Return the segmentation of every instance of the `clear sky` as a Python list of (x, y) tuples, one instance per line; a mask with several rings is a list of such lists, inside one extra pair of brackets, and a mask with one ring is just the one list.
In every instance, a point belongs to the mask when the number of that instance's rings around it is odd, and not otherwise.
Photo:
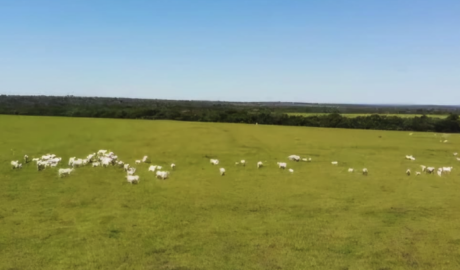
[(348, 103), (460, 104), (460, 0), (205, 0), (0, 0), (0, 94), (102, 96), (145, 98), (221, 100), (236, 101), (286, 101)]

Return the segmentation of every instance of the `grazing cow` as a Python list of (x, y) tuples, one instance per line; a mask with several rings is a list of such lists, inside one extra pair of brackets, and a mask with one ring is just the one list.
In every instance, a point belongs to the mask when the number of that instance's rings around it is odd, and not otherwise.
[(332, 165), (338, 165), (338, 162), (336, 161), (331, 162)]
[(218, 165), (219, 164), (219, 160), (217, 159), (210, 159), (210, 163), (214, 165)]
[(293, 173), (294, 171), (291, 167), (289, 170), (290, 173)]
[(17, 168), (17, 167), (19, 163), (18, 161), (11, 161), (11, 165), (13, 169)]
[(422, 172), (425, 172), (426, 170), (426, 166), (422, 165), (420, 165), (420, 166), (422, 170)]
[(64, 177), (62, 176), (70, 175), (70, 173), (75, 169), (73, 168), (68, 168), (64, 169), (63, 168), (59, 169), (58, 173), (59, 177)]
[(219, 169), (221, 176), (225, 175), (225, 169), (223, 168), (221, 168)]
[(442, 168), (439, 168), (437, 171), (437, 175), (441, 177), (442, 175)]
[(348, 171), (350, 173), (354, 172), (354, 169), (353, 168), (349, 168)]
[(136, 169), (131, 167), (131, 168), (128, 169), (127, 172), (128, 175), (134, 175), (134, 174), (136, 170)]
[(421, 175), (421, 172), (418, 172), (417, 170), (416, 175), (417, 176)]
[(296, 155), (290, 155), (288, 158), (291, 160), (296, 161), (300, 161), (300, 156)]
[(158, 166), (152, 165), (150, 167), (149, 165), (148, 171), (155, 172), (155, 171), (157, 167)]
[(137, 175), (127, 175), (126, 177), (128, 182), (132, 184), (134, 183), (138, 184), (136, 183), (139, 183), (140, 177)]
[(453, 168), (454, 167), (443, 167), (442, 170), (443, 173), (450, 173)]
[(176, 165), (173, 163), (171, 165), (171, 169), (174, 170)]
[(157, 171), (156, 173), (156, 177), (159, 178), (161, 178), (163, 180), (167, 179), (169, 176), (169, 172), (165, 171)]
[(135, 160), (135, 164), (140, 164), (141, 162), (141, 160)]
[(277, 162), (278, 165), (280, 169), (286, 169), (287, 165), (285, 162)]
[(368, 169), (367, 168), (363, 168), (362, 172), (364, 176), (365, 175), (368, 175)]
[(260, 168), (264, 165), (263, 164), (260, 160), (257, 164), (257, 168)]

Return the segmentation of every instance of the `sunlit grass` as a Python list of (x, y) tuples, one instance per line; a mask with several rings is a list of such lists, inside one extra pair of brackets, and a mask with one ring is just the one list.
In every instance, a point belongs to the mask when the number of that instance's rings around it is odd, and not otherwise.
[[(460, 151), (459, 135), (448, 135), (449, 143), (439, 143), (441, 135), (418, 133), (351, 130), (252, 125), (129, 120), (6, 116), (0, 116), (2, 128), (0, 134), (0, 269), (269, 269), (460, 269), (460, 169), (452, 153)], [(83, 157), (100, 149), (111, 149), (124, 161), (131, 163), (145, 155), (150, 156), (152, 163), (167, 167), (173, 162), (178, 166), (167, 181), (156, 180), (145, 164), (136, 166), (141, 178), (139, 185), (130, 185), (119, 168), (79, 168), (70, 177), (58, 179), (56, 169), (47, 169), (39, 173), (31, 163), (20, 170), (11, 170), (9, 162), (26, 154), (32, 157), (53, 153), (63, 157), (66, 164), (70, 156)], [(454, 166), (453, 174), (441, 178), (433, 175), (405, 176), (405, 169), (419, 170), (420, 163), (429, 166)], [(312, 163), (286, 161), (290, 154), (312, 157)], [(360, 171), (364, 167), (369, 169), (369, 176), (346, 172), (350, 166)], [(285, 161), (294, 173), (278, 170), (276, 161)], [(237, 167), (234, 162), (246, 158), (247, 167)], [(209, 164), (209, 157), (220, 159), (219, 166)], [(416, 162), (404, 160), (404, 155), (414, 155)], [(260, 160), (266, 164), (265, 168), (257, 169), (255, 164)], [(219, 167), (226, 168), (226, 177), (219, 176)], [(338, 160), (339, 166), (331, 166), (333, 160)]]

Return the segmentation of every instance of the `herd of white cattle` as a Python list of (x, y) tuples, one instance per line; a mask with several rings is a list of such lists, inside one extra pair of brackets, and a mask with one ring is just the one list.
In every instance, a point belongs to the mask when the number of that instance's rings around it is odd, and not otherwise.
[[(428, 167), (424, 165), (420, 165), (421, 171), (416, 171), (416, 176), (422, 175), (420, 174), (423, 172), (424, 172), (428, 174), (432, 174), (436, 171), (436, 173), (438, 176), (442, 176), (444, 174), (450, 174), (453, 168), (452, 166), (448, 167), (440, 167), (436, 170), (436, 168), (430, 166)], [(406, 159), (414, 161), (417, 160), (411, 155), (406, 155)], [(407, 168), (406, 173), (409, 177), (411, 174), (411, 170)], [(460, 158), (456, 157), (458, 154), (456, 151), (454, 154), (453, 152), (454, 158), (455, 156), (458, 162), (459, 160), (460, 162)]]
[[(118, 156), (107, 150), (100, 150), (96, 153), (90, 154), (85, 158), (70, 157), (68, 164), (69, 168), (60, 168), (58, 171), (58, 176), (62, 177), (70, 175), (76, 168), (91, 165), (92, 167), (96, 167), (103, 166), (101, 167), (115, 166), (123, 168), (126, 173), (126, 178), (129, 183), (139, 183), (140, 177), (133, 174), (136, 172), (136, 168), (132, 167), (128, 164), (118, 159)], [(36, 167), (39, 172), (49, 167), (56, 167), (61, 163), (62, 159), (54, 154), (47, 154), (37, 158), (33, 158), (31, 161), (36, 163)], [(166, 179), (170, 176), (170, 171), (161, 171), (162, 166), (156, 165), (149, 165), (148, 171), (155, 173), (157, 178), (162, 179)], [(10, 162), (13, 169), (21, 169), (23, 164), (16, 160)], [(148, 156), (144, 156), (141, 160), (135, 160), (135, 164), (149, 163)], [(24, 162), (26, 163), (30, 162), (28, 155), (24, 155)], [(171, 163), (171, 169), (174, 169), (176, 165)]]
[[(70, 157), (68, 164), (71, 168), (60, 168), (58, 171), (58, 176), (61, 177), (68, 176), (78, 167), (90, 165), (93, 167), (100, 167), (117, 166), (124, 169), (126, 173), (126, 178), (129, 183), (139, 183), (140, 177), (133, 174), (136, 172), (136, 168), (130, 166), (129, 164), (119, 160), (117, 155), (107, 150), (100, 150), (96, 153), (89, 154), (86, 158), (82, 158)], [(47, 154), (37, 158), (33, 158), (32, 161), (36, 163), (37, 170), (40, 171), (48, 167), (57, 167), (63, 159), (53, 154)], [(451, 173), (453, 167), (439, 167), (437, 171), (435, 167), (420, 165), (421, 171), (416, 171), (417, 176), (424, 172), (428, 174), (432, 174), (436, 171), (438, 176)], [(156, 177), (163, 180), (167, 179), (170, 175), (170, 171), (162, 171), (162, 166), (156, 165), (150, 165), (147, 171), (155, 173)], [(289, 160), (298, 162), (301, 161), (310, 162), (313, 160), (310, 157), (306, 158), (302, 158), (297, 155), (292, 155), (288, 156)], [(23, 164), (16, 160), (10, 162), (13, 169), (21, 169)], [(135, 164), (150, 163), (148, 156), (145, 156), (141, 159), (133, 161)], [(286, 162), (277, 162), (277, 166), (281, 169), (287, 169), (287, 164)], [(219, 159), (210, 159), (210, 163), (213, 165), (219, 165)], [(241, 160), (234, 163), (237, 165), (245, 166), (247, 161)], [(220, 175), (224, 176), (226, 172), (225, 168), (220, 167), (219, 170)], [(257, 161), (257, 168), (262, 168), (265, 164), (261, 161)], [(405, 159), (415, 161), (416, 159), (411, 155), (406, 155)], [(368, 175), (368, 169), (363, 167), (362, 172), (363, 175)], [(25, 154), (24, 159), (25, 164), (29, 162), (29, 157)], [(355, 168), (349, 168), (347, 172), (351, 173), (355, 172)], [(409, 177), (411, 174), (411, 169), (407, 169), (406, 173)], [(170, 166), (173, 171), (176, 166), (173, 162)], [(453, 153), (457, 160), (460, 161), (460, 157), (456, 157), (459, 153)], [(338, 165), (338, 161), (332, 161), (331, 165)], [(287, 170), (291, 173), (295, 171), (291, 168)]]

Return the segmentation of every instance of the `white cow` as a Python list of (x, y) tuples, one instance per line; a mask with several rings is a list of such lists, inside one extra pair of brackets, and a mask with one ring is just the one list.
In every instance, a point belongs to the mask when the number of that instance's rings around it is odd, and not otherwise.
[(19, 163), (19, 161), (15, 160), (17, 161), (11, 161), (11, 165), (14, 170), (15, 167), (16, 169)]
[(332, 165), (338, 165), (338, 162), (336, 161), (331, 162)]
[(59, 169), (58, 173), (59, 177), (65, 176), (66, 175), (70, 175), (70, 173), (75, 169), (73, 168), (68, 168), (64, 169), (63, 168)]
[(223, 168), (221, 168), (219, 169), (221, 176), (225, 175), (225, 169)]
[(155, 171), (157, 167), (158, 166), (152, 165), (150, 167), (149, 165), (148, 171), (155, 172)]
[(246, 161), (245, 160), (241, 160), (240, 162), (244, 167), (246, 163)]
[(451, 173), (451, 170), (454, 168), (452, 167), (443, 167), (442, 170), (443, 173)]
[(287, 165), (285, 162), (277, 162), (278, 165), (280, 169), (286, 169)]
[(28, 163), (29, 158), (28, 155), (24, 155), (24, 162), (27, 163)]
[(140, 177), (137, 175), (127, 175), (126, 177), (128, 182), (132, 184), (134, 183), (138, 184), (136, 183), (139, 183)]
[(430, 174), (434, 172), (435, 170), (435, 168), (433, 167), (427, 167), (426, 170), (426, 172)]
[(46, 168), (48, 163), (44, 161), (41, 161), (41, 160), (37, 162), (37, 170), (40, 171), (44, 169), (45, 169), (45, 166)]
[(78, 167), (83, 165), (83, 160), (81, 159), (77, 159), (72, 162), (72, 167)]
[(76, 158), (77, 157), (71, 157), (70, 159), (69, 157), (69, 161), (68, 165), (71, 166), (72, 166), (73, 163)]
[(135, 160), (135, 164), (140, 164), (141, 162), (141, 160)]
[(103, 155), (107, 153), (107, 150), (100, 150), (96, 153), (99, 155)]
[(422, 165), (420, 165), (420, 166), (422, 170), (422, 172), (425, 172), (426, 170), (426, 166)]
[(148, 160), (148, 156), (144, 156), (142, 160), (143, 163), (146, 163)]
[(288, 158), (291, 160), (296, 161), (300, 161), (300, 156), (296, 155), (290, 155)]
[(261, 168), (263, 165), (262, 161), (259, 161), (257, 164), (257, 168)]
[(128, 169), (127, 174), (130, 175), (134, 175), (134, 174), (136, 170), (136, 169), (132, 167)]
[(93, 162), (92, 165), (92, 167), (96, 167), (100, 166), (100, 162)]
[(367, 168), (363, 168), (362, 172), (364, 176), (365, 175), (368, 175), (368, 169)]
[(439, 168), (437, 171), (438, 176), (442, 176), (442, 168)]
[(130, 167), (130, 165), (128, 164), (124, 164), (124, 166), (123, 166), (125, 171), (128, 171)]
[(156, 173), (156, 177), (159, 178), (161, 178), (163, 180), (167, 179), (169, 175), (169, 172), (165, 171), (157, 171)]
[(214, 165), (218, 165), (219, 164), (219, 160), (215, 159), (210, 159), (210, 163)]
[(290, 173), (293, 173), (294, 171), (291, 167), (289, 170)]
[(174, 170), (176, 166), (173, 162), (171, 165), (171, 169)]
[(417, 170), (416, 175), (417, 176), (421, 175), (421, 172), (418, 172)]
[(348, 171), (350, 173), (354, 172), (354, 169), (353, 168), (349, 168)]

